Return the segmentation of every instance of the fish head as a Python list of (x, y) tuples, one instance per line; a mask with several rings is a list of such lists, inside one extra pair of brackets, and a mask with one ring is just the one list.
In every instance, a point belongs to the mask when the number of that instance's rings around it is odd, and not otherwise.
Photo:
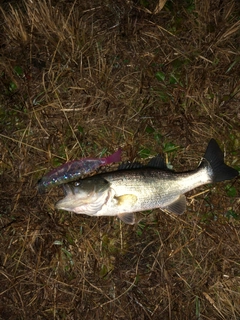
[(110, 187), (110, 183), (106, 180), (100, 177), (94, 177), (88, 178), (65, 184), (63, 186), (65, 197), (61, 200), (57, 202), (56, 207), (57, 209), (61, 209), (78, 213), (92, 215), (96, 213), (100, 210), (103, 205), (108, 199)]
[(100, 177), (94, 177), (93, 175), (93, 177), (80, 180), (76, 181), (73, 183), (72, 184), (72, 189), (73, 193), (79, 195), (84, 194), (88, 196), (90, 196), (94, 193), (101, 193), (108, 189), (110, 185), (108, 181)]

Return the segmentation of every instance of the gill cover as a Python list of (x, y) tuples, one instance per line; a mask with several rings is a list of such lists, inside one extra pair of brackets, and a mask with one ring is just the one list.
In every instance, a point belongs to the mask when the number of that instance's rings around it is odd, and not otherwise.
[(81, 214), (93, 215), (97, 213), (102, 208), (103, 204), (107, 201), (109, 194), (109, 189), (110, 185), (108, 181), (100, 177), (93, 177), (81, 180), (71, 183), (62, 186), (64, 190), (66, 196), (61, 200), (57, 202), (56, 207), (57, 209), (61, 209)]

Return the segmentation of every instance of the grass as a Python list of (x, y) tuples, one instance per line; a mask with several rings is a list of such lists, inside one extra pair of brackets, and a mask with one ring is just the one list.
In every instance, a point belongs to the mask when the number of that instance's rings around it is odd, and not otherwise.
[(54, 204), (62, 195), (61, 190), (57, 188), (44, 195), (37, 194), (36, 183), (45, 172), (69, 160), (85, 157), (99, 157), (111, 154), (120, 146), (123, 150), (123, 160), (145, 161), (156, 154), (165, 152), (168, 165), (179, 171), (196, 168), (209, 140), (212, 136), (219, 142), (225, 153), (227, 163), (240, 170), (239, 48), (240, 30), (240, 7), (237, 1), (113, 1), (34, 1), (27, 0), (1, 4), (0, 33), (4, 35), (0, 48), (0, 144), (1, 148), (0, 177), (0, 284), (0, 319), (236, 319), (240, 319), (239, 294), (240, 283), (239, 264), (239, 180), (199, 188), (188, 194), (188, 209), (185, 215), (178, 217), (155, 210), (138, 215), (142, 218), (138, 226), (125, 225), (115, 218), (93, 218), (54, 210)]

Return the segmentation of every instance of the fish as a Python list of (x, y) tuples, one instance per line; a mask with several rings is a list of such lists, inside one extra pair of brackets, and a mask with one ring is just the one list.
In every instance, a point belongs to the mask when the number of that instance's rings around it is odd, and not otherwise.
[(137, 212), (159, 208), (178, 215), (185, 213), (187, 203), (185, 193), (198, 187), (206, 184), (229, 180), (239, 176), (239, 172), (235, 169), (229, 166), (224, 163), (224, 155), (216, 141), (211, 138), (203, 158), (200, 164), (195, 170), (182, 172), (176, 172), (168, 168), (163, 158), (159, 155), (155, 157), (145, 166), (138, 163), (120, 165), (118, 170), (94, 175), (94, 176), (63, 185), (65, 197), (57, 202), (55, 208), (96, 217), (99, 216), (116, 216), (129, 225), (136, 223), (135, 214)]
[(101, 167), (110, 164), (121, 161), (121, 155), (122, 151), (120, 147), (116, 152), (111, 155), (107, 157), (99, 158), (82, 158), (84, 159), (70, 161), (52, 170), (45, 175), (38, 181), (37, 186), (38, 191), (41, 193), (54, 186), (56, 186), (73, 181), (77, 180), (86, 176), (94, 172)]

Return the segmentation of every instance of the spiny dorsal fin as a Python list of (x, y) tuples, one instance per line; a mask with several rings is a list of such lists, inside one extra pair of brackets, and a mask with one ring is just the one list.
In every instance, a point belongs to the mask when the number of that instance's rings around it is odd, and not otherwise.
[(121, 164), (120, 164), (118, 168), (118, 170), (126, 170), (135, 169), (144, 168), (144, 165), (140, 164), (142, 163), (136, 162), (132, 162), (134, 163), (129, 162), (125, 162)]
[(151, 159), (147, 165), (147, 167), (149, 167), (165, 170), (169, 170), (167, 166), (163, 157), (159, 153), (158, 155)]
[(148, 165), (144, 165), (138, 162), (125, 162), (119, 165), (118, 170), (127, 170), (145, 168), (154, 168), (164, 170), (169, 170), (169, 169), (166, 164), (164, 159), (159, 153), (158, 155), (152, 158), (147, 164)]

